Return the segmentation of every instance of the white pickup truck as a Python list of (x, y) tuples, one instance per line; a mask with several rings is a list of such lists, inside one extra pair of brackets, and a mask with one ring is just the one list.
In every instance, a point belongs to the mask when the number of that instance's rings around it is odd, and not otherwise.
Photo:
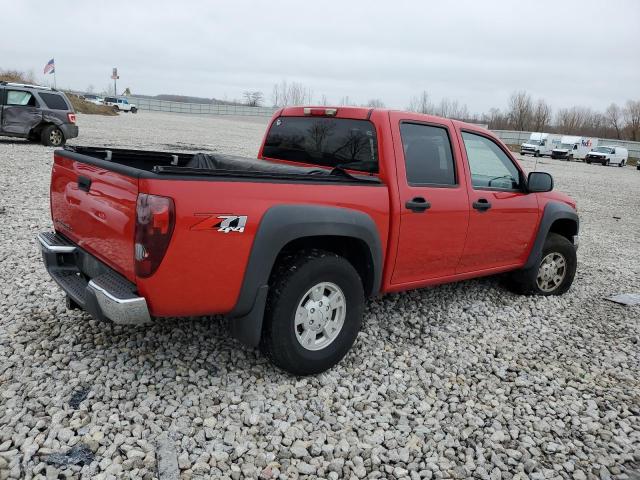
[(138, 110), (136, 104), (129, 103), (127, 99), (115, 97), (105, 97), (103, 101), (104, 105), (111, 106), (116, 112), (122, 111), (126, 112), (137, 113)]

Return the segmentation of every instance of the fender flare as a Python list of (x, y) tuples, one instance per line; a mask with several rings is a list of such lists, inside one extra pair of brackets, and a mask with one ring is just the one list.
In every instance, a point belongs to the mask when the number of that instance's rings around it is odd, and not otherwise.
[(534, 243), (526, 263), (522, 269), (529, 269), (535, 267), (540, 260), (544, 244), (547, 237), (554, 222), (558, 220), (568, 220), (574, 222), (576, 226), (576, 235), (579, 230), (579, 218), (575, 210), (565, 203), (557, 202), (548, 202), (545, 207), (543, 214)]
[(278, 256), (284, 247), (292, 241), (307, 237), (320, 236), (342, 236), (363, 241), (368, 247), (373, 267), (373, 288), (364, 294), (373, 295), (379, 293), (382, 276), (382, 248), (376, 224), (370, 216), (360, 211), (346, 208), (311, 205), (285, 205), (272, 206), (264, 215), (258, 227), (247, 264), (241, 288), (236, 305), (226, 316), (230, 318), (229, 327), (232, 335), (245, 344), (255, 346), (259, 343), (268, 290), (269, 277)]

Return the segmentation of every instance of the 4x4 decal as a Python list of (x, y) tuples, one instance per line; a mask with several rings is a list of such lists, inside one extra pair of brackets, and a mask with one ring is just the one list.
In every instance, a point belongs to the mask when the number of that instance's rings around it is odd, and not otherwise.
[(207, 214), (195, 214), (196, 216), (207, 217), (191, 227), (191, 230), (217, 230), (218, 232), (227, 233), (234, 232), (243, 233), (247, 220), (247, 216), (243, 215), (229, 215)]

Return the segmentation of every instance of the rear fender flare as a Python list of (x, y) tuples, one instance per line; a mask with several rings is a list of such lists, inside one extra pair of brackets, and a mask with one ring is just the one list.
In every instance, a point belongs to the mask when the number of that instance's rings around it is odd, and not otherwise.
[(366, 294), (373, 295), (379, 292), (382, 275), (382, 248), (376, 224), (370, 216), (360, 211), (345, 208), (310, 205), (278, 205), (269, 209), (264, 215), (259, 225), (248, 261), (241, 289), (235, 307), (227, 315), (230, 319), (230, 332), (243, 343), (254, 346), (259, 342), (268, 289), (269, 277), (278, 256), (284, 247), (292, 241), (307, 237), (320, 236), (342, 236), (361, 240), (368, 246), (373, 266), (373, 288)]
[(545, 207), (535, 240), (527, 261), (522, 269), (529, 269), (537, 266), (542, 254), (544, 244), (554, 222), (558, 220), (568, 220), (575, 222), (577, 235), (579, 228), (579, 219), (575, 210), (565, 203), (557, 202), (548, 202)]

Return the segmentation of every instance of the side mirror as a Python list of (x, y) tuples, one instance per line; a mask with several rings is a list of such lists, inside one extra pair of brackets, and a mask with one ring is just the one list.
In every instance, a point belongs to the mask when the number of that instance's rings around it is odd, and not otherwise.
[(531, 172), (528, 176), (527, 186), (528, 188), (528, 192), (532, 193), (547, 192), (553, 190), (553, 177), (549, 173), (541, 172)]

